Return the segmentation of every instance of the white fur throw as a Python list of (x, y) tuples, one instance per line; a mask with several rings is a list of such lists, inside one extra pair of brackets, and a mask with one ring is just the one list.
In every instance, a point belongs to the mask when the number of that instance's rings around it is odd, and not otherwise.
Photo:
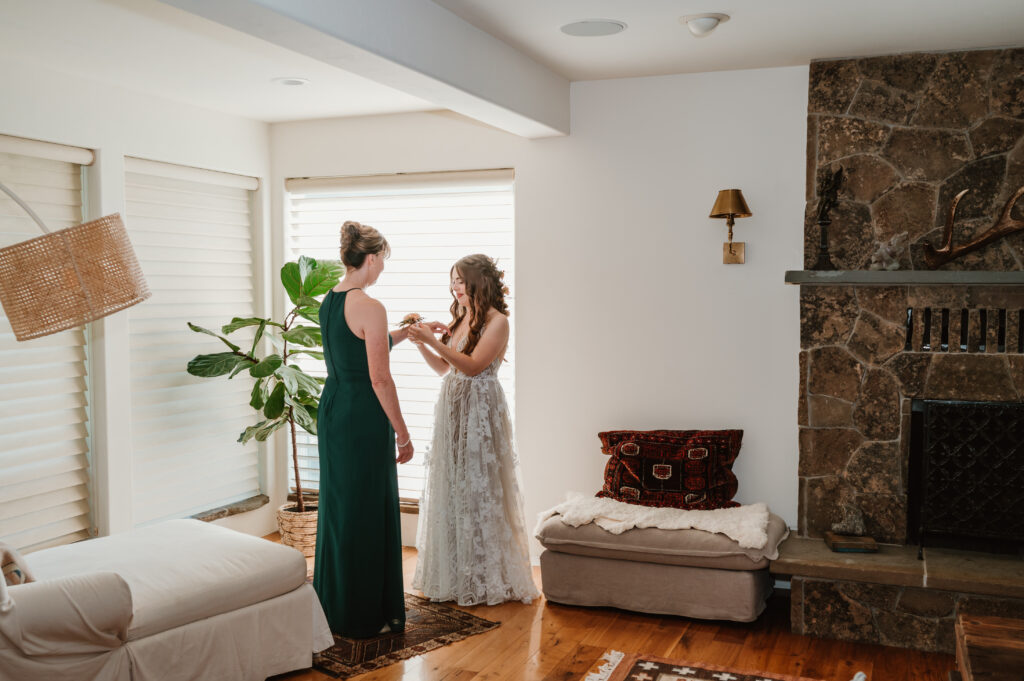
[(591, 497), (571, 493), (566, 501), (540, 514), (538, 524), (557, 514), (563, 523), (576, 527), (592, 522), (612, 534), (619, 534), (632, 528), (693, 529), (723, 534), (737, 542), (741, 548), (761, 549), (766, 545), (769, 511), (766, 504), (758, 503), (731, 508), (711, 510), (690, 510), (650, 507), (626, 503), (607, 498)]

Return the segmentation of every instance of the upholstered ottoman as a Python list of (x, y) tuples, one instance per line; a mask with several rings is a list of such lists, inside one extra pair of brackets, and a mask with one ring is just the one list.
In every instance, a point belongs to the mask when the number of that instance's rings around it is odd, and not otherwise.
[(778, 557), (778, 545), (789, 533), (786, 523), (778, 516), (769, 513), (766, 544), (760, 549), (744, 548), (725, 535), (694, 529), (633, 528), (615, 535), (592, 522), (573, 527), (556, 515), (543, 520), (535, 532), (545, 550), (540, 557), (544, 595), (549, 601), (578, 606), (605, 606), (650, 613), (676, 615), (705, 619), (752, 621), (762, 612), (772, 589), (768, 569), (769, 561)]

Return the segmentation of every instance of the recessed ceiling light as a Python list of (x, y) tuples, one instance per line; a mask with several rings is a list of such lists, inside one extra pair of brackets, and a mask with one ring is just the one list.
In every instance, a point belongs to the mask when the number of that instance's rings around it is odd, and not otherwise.
[(309, 79), (300, 77), (278, 77), (271, 80), (273, 82), (288, 86), (301, 86), (309, 83)]
[(562, 32), (572, 36), (583, 37), (592, 37), (612, 35), (619, 33), (626, 29), (627, 25), (623, 22), (615, 20), (605, 19), (591, 19), (567, 24), (561, 27)]

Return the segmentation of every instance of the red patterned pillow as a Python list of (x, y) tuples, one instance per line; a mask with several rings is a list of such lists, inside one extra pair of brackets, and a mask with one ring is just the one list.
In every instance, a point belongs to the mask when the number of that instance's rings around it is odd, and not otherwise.
[(706, 510), (739, 506), (731, 499), (737, 493), (738, 481), (731, 468), (739, 452), (743, 430), (638, 431), (623, 430), (598, 433), (603, 452), (611, 456), (605, 470), (604, 486), (597, 496), (648, 506)]

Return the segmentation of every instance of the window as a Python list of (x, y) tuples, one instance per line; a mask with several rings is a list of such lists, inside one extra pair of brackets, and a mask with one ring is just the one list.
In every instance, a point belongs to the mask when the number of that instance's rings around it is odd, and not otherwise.
[[(255, 179), (129, 158), (126, 162), (126, 225), (153, 295), (148, 302), (129, 309), (133, 518), (136, 525), (188, 515), (257, 495), (260, 489), (258, 442), (238, 444), (237, 437), (258, 416), (249, 405), (252, 382), (246, 371), (230, 380), (225, 377), (203, 379), (187, 375), (186, 364), (195, 355), (227, 350), (217, 339), (189, 330), (186, 321), (217, 331), (233, 317), (250, 317), (258, 314), (254, 276), (258, 260), (253, 255), (253, 191), (258, 186)], [(243, 330), (230, 336), (240, 346), (254, 337)]]
[[(0, 436), (0, 537), (20, 550), (29, 551), (83, 539), (93, 534), (90, 501), (90, 465), (88, 335), (83, 327), (24, 342), (16, 341), (7, 319), (0, 310)], [(52, 232), (83, 223), (82, 192), (82, 164), (92, 163), (92, 152), (0, 136), (0, 180), (35, 210)], [(15, 202), (0, 192), (0, 248), (41, 235), (40, 229)]]
[[(392, 329), (410, 311), (445, 322), (450, 320), (449, 270), (456, 260), (471, 253), (485, 253), (497, 259), (513, 295), (515, 291), (513, 267), (514, 241), (513, 171), (509, 170), (412, 174), (350, 178), (297, 179), (287, 180), (289, 207), (285, 255), (290, 261), (304, 255), (320, 259), (339, 259), (340, 224), (349, 219), (378, 228), (392, 246), (392, 254), (379, 281), (370, 292), (385, 304)], [(442, 379), (428, 367), (415, 347), (404, 342), (392, 351), (391, 368), (416, 451), (413, 461), (399, 467), (399, 493), (404, 500), (418, 500), (423, 488), (425, 452), (431, 441), (434, 409)], [(315, 437), (304, 434), (299, 438), (300, 472), (304, 488), (318, 489), (318, 455)], [(514, 397), (514, 297), (509, 298), (513, 333), (500, 378), (511, 407)], [(303, 359), (303, 367), (314, 374), (325, 375), (324, 363)]]

